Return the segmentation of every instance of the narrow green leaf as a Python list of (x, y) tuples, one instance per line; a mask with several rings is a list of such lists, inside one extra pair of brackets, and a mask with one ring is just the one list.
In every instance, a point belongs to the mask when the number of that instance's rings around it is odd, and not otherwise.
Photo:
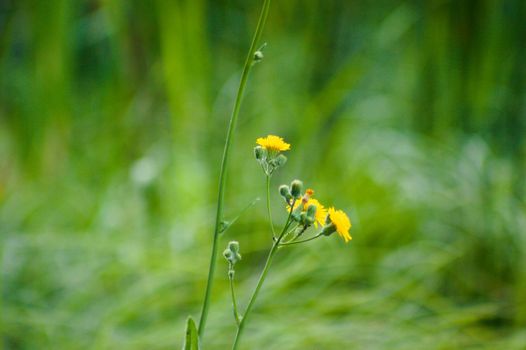
[(187, 320), (185, 335), (185, 341), (183, 346), (183, 350), (199, 350), (199, 345), (198, 334), (196, 326), (194, 321), (190, 315)]
[(241, 216), (252, 207), (260, 200), (259, 198), (255, 198), (254, 200), (243, 209), (239, 213), (236, 217), (229, 221), (225, 220), (221, 221), (220, 224), (219, 233), (222, 234), (226, 232), (240, 217)]

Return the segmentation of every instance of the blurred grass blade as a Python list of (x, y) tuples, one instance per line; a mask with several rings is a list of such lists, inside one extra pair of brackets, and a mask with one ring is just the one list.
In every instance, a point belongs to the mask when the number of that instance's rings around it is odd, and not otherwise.
[(197, 329), (194, 321), (192, 317), (188, 317), (186, 326), (185, 337), (185, 342), (183, 346), (183, 350), (199, 350), (199, 343)]

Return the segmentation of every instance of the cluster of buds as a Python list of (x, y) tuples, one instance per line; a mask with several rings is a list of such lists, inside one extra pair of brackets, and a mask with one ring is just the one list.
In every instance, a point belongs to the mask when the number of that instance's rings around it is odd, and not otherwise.
[(280, 194), (284, 199), (287, 204), (288, 205), (292, 205), (293, 200), (297, 200), (302, 197), (301, 191), (302, 193), (303, 183), (299, 180), (293, 180), (290, 186), (286, 185), (281, 185), (279, 188), (279, 192)]
[(299, 224), (298, 230), (297, 234), (301, 235), (307, 228), (316, 223), (316, 215), (319, 209), (324, 210), (323, 206), (311, 198), (314, 193), (313, 189), (307, 189), (303, 194), (303, 183), (299, 180), (295, 180), (291, 182), (290, 186), (286, 185), (281, 185), (279, 188), (279, 193), (285, 201), (289, 210), (292, 210), (291, 217), (293, 220)]
[(236, 263), (240, 260), (241, 260), (241, 255), (239, 252), (239, 243), (236, 241), (230, 241), (227, 246), (227, 248), (223, 251), (223, 255), (228, 262), (229, 264), (229, 269), (228, 274), (230, 278), (233, 278), (235, 273), (234, 267)]
[(274, 154), (271, 152), (269, 152), (264, 148), (260, 146), (255, 146), (254, 152), (256, 159), (262, 167), (266, 175), (270, 176), (277, 169), (283, 166), (287, 162), (287, 157), (282, 154)]
[(267, 176), (271, 176), (274, 171), (284, 165), (288, 158), (280, 152), (290, 150), (290, 145), (284, 142), (282, 138), (272, 135), (268, 135), (266, 138), (257, 138), (257, 145), (254, 149), (254, 154), (256, 159)]

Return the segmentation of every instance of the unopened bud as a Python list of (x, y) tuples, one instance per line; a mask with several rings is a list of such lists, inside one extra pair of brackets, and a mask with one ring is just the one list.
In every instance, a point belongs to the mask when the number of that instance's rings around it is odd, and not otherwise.
[(232, 265), (235, 265), (240, 259), (241, 261), (241, 256), (239, 253), (239, 243), (236, 241), (231, 241), (230, 243), (229, 241), (227, 248), (224, 250), (223, 255), (228, 262)]
[(301, 214), (303, 213), (300, 213), (296, 210), (295, 209), (292, 213), (291, 218), (296, 222), (301, 223), (302, 217), (301, 219)]
[(326, 235), (324, 236), (329, 236), (336, 231), (336, 228), (334, 224), (331, 223), (325, 226), (324, 226), (321, 232), (321, 234)]
[(263, 53), (259, 50), (258, 50), (254, 52), (254, 58), (253, 56), (254, 62), (260, 62), (263, 58), (264, 57)]
[(295, 199), (299, 199), (301, 196), (301, 195), (303, 184), (300, 180), (293, 180), (291, 184), (291, 194)]
[(300, 223), (302, 224), (306, 224), (307, 217), (305, 212), (301, 212), (300, 217), (299, 215), (300, 219)]
[(226, 260), (230, 261), (232, 258), (232, 252), (228, 248), (223, 251), (223, 256), (224, 256)]
[(259, 161), (264, 159), (266, 155), (266, 150), (262, 147), (258, 145), (254, 148), (254, 152), (255, 158)]
[(281, 154), (275, 158), (275, 164), (276, 168), (281, 167), (287, 162), (287, 157), (285, 155)]
[(228, 244), (228, 249), (229, 249), (234, 253), (238, 253), (239, 251), (239, 243), (236, 241), (230, 241)]
[(312, 204), (308, 206), (306, 213), (307, 217), (314, 219), (317, 208), (316, 205)]
[(279, 191), (280, 195), (288, 201), (291, 197), (290, 189), (289, 186), (285, 185), (281, 185), (279, 188)]

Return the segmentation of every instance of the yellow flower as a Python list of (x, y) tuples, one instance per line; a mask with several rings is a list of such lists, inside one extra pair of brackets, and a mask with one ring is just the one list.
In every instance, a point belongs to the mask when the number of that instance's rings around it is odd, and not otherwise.
[[(301, 202), (297, 200), (294, 206), (294, 210), (295, 209), (300, 205), (300, 202), (303, 206), (302, 210), (305, 212), (310, 205), (316, 205), (315, 220), (314, 225), (317, 229), (318, 225), (318, 224), (322, 226), (323, 226), (327, 216), (327, 210), (319, 201), (315, 199), (310, 198), (306, 201), (302, 200)], [(287, 208), (290, 212), (290, 206), (287, 206)]]
[(287, 143), (280, 137), (272, 135), (268, 135), (267, 137), (263, 138), (257, 138), (256, 143), (264, 148), (268, 151), (277, 151), (277, 152), (290, 150), (290, 144)]
[(317, 229), (319, 223), (322, 227), (327, 217), (327, 210), (318, 200), (310, 198), (304, 206), (305, 210), (311, 205), (315, 205), (316, 206), (315, 219), (314, 225)]
[(349, 218), (344, 212), (340, 210), (335, 210), (332, 206), (328, 211), (330, 221), (335, 227), (338, 234), (343, 238), (346, 243), (353, 239), (352, 238), (349, 233), (351, 227), (351, 223)]

